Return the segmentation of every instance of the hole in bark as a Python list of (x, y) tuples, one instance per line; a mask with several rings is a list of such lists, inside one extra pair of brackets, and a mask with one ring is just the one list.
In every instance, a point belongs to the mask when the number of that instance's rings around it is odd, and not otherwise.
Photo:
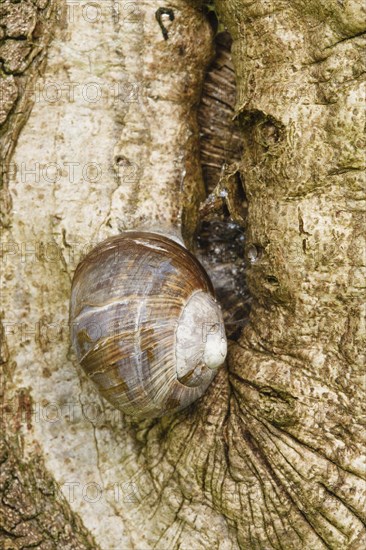
[(235, 175), (236, 182), (237, 186), (237, 197), (241, 205), (246, 204), (247, 202), (247, 198), (245, 190), (245, 186), (240, 173), (238, 170)]
[(206, 2), (208, 3), (203, 6), (203, 9), (207, 19), (209, 22), (215, 34), (217, 31), (219, 26), (219, 22), (214, 8), (214, 3), (212, 2)]
[(130, 165), (130, 161), (124, 156), (122, 155), (115, 157), (115, 164), (117, 164), (119, 166)]
[(274, 286), (279, 286), (279, 282), (277, 278), (273, 276), (267, 276), (266, 279), (267, 282)]
[(265, 150), (268, 150), (282, 140), (285, 126), (281, 122), (270, 115), (258, 110), (250, 110), (248, 111), (243, 111), (238, 117), (239, 122), (244, 131), (248, 146), (252, 148), (259, 147)]
[(268, 145), (269, 146), (272, 144), (277, 142), (280, 138), (280, 132), (278, 127), (270, 120), (266, 120), (264, 123), (259, 126), (259, 129), (261, 133), (262, 141)]

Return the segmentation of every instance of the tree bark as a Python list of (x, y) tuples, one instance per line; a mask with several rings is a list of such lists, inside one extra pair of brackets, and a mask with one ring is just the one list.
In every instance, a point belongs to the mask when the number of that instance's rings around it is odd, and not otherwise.
[[(201, 2), (183, 0), (164, 5), (151, 0), (136, 3), (70, 4), (67, 11), (23, 1), (19, 4), (3, 3), (18, 25), (7, 19), (5, 41), (1, 46), (3, 100), (0, 107), (4, 173), (2, 219), (2, 318), (3, 414), (2, 505), (5, 512), (0, 538), (6, 548), (23, 548), (32, 544), (44, 548), (120, 548), (321, 549), (360, 549), (366, 546), (364, 436), (364, 290), (365, 270), (362, 126), (362, 40), (364, 31), (361, 2), (301, 2), (216, 0), (216, 12), (233, 39), (231, 52), (236, 76), (235, 116), (242, 145), (237, 200), (246, 201), (245, 244), (242, 261), (251, 298), (251, 313), (241, 332), (233, 332), (228, 361), (201, 400), (177, 415), (137, 423), (110, 408), (99, 396), (76, 363), (68, 336), (68, 304), (72, 274), (81, 256), (97, 242), (124, 229), (139, 226), (165, 228), (167, 232), (182, 231), (187, 243), (192, 247), (207, 178), (219, 178), (220, 159), (201, 170), (197, 110), (206, 71), (213, 56), (213, 31)], [(232, 151), (234, 161), (239, 148), (223, 141), (238, 130), (221, 130), (223, 149)], [(47, 11), (36, 39), (34, 34), (41, 9)], [(21, 48), (16, 68), (8, 53)], [(211, 148), (212, 158), (221, 158), (220, 146)], [(47, 67), (41, 62), (48, 47)]]

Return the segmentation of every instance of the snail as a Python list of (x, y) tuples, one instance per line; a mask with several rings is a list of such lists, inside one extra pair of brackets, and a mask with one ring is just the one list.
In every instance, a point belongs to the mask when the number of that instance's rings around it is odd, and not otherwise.
[(152, 418), (181, 410), (203, 395), (226, 356), (227, 346), (221, 309), (215, 298), (212, 284), (206, 272), (194, 255), (175, 239), (158, 233), (142, 231), (127, 231), (98, 244), (77, 266), (72, 284), (70, 315), (72, 344), (82, 368), (96, 385), (101, 395), (119, 410), (138, 418)]

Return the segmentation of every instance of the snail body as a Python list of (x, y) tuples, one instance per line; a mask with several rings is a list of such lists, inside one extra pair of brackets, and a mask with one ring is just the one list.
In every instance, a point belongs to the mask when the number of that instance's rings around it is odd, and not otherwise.
[(104, 241), (91, 251), (77, 267), (72, 285), (70, 317), (72, 343), (81, 366), (98, 388), (102, 396), (120, 410), (136, 417), (158, 417), (184, 408), (203, 395), (226, 356), (227, 346), (221, 310), (214, 297), (214, 290), (207, 274), (199, 262), (183, 245), (161, 234), (142, 231), (128, 231)]

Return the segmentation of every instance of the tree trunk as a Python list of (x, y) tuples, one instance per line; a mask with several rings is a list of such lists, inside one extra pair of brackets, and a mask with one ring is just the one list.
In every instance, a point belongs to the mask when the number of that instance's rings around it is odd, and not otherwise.
[[(213, 29), (209, 21), (212, 10), (193, 0), (181, 0), (163, 6), (153, 0), (134, 2), (71, 3), (61, 9), (56, 2), (2, 2), (4, 37), (0, 43), (3, 186), (2, 191), (2, 404), (1, 505), (4, 519), (0, 527), (0, 538), (3, 548), (101, 548), (106, 550), (135, 548), (306, 549), (360, 549), (366, 547), (364, 436), (362, 417), (364, 406), (364, 290), (365, 270), (362, 123), (362, 57), (363, 9), (360, 2), (281, 2), (217, 0), (215, 11), (232, 38), (232, 57), (236, 78), (235, 128), (230, 120), (230, 74), (229, 59), (218, 67), (211, 81), (225, 87), (216, 97), (211, 85), (208, 109), (200, 106), (205, 128), (199, 129), (197, 111), (206, 71), (213, 59)], [(240, 261), (230, 255), (224, 283), (236, 300), (221, 292), (228, 318), (242, 308), (246, 283), (250, 293), (251, 311), (240, 330), (227, 330), (231, 337), (228, 360), (201, 400), (179, 414), (137, 423), (108, 406), (79, 368), (69, 345), (68, 305), (72, 275), (80, 258), (97, 242), (124, 229), (141, 226), (183, 233), (187, 244), (193, 248), (204, 194), (219, 183), (220, 173), (224, 181), (235, 181), (236, 189), (224, 206), (246, 234)], [(227, 212), (218, 219), (228, 232), (232, 223)], [(199, 145), (201, 135), (204, 168), (202, 173)]]

